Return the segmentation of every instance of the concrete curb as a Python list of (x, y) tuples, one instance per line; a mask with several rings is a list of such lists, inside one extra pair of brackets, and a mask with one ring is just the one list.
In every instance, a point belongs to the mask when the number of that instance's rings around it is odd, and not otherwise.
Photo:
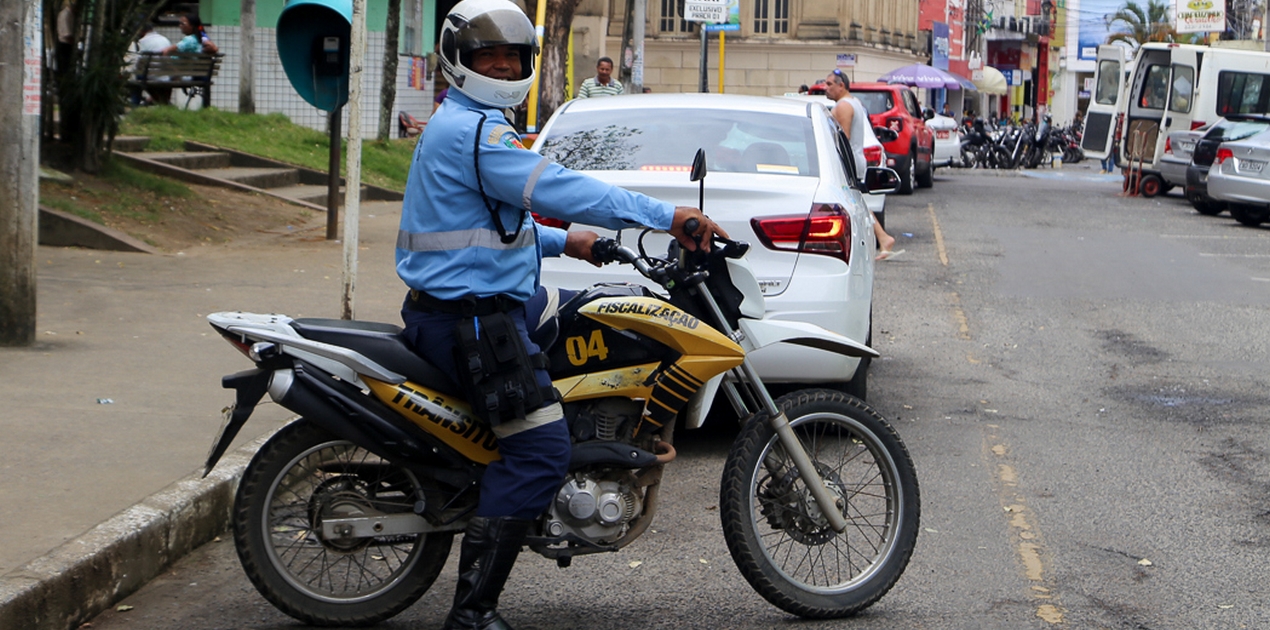
[(178, 559), (229, 529), (233, 500), (239, 480), (254, 454), (275, 433), (276, 429), (224, 457), (205, 480), (198, 472), (174, 483), (56, 549), (0, 578), (0, 630), (72, 630), (145, 585)]
[(39, 244), (43, 245), (63, 247), (82, 247), (92, 249), (137, 252), (152, 254), (158, 254), (158, 250), (131, 236), (117, 230), (86, 220), (74, 215), (41, 205), (39, 209)]

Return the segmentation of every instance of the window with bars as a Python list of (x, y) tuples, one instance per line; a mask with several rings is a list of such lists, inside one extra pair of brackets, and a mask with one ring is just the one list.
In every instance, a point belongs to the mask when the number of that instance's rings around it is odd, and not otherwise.
[(757, 35), (773, 34), (771, 35), (788, 34), (790, 19), (790, 0), (754, 0), (754, 19), (753, 32)]
[(678, 7), (682, 4), (682, 0), (661, 0), (660, 5), (661, 8), (658, 28), (659, 32), (671, 34), (676, 33), (696, 33), (697, 22), (691, 22), (681, 19)]

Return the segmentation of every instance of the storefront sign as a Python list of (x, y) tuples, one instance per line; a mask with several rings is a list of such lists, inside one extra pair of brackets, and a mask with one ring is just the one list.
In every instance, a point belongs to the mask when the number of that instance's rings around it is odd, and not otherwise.
[(1221, 32), (1226, 30), (1226, 19), (1225, 0), (1176, 0), (1177, 33)]

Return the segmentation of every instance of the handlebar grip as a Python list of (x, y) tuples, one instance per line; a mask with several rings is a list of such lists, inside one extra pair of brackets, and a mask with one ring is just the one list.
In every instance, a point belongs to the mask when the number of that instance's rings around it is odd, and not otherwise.
[(613, 239), (601, 237), (596, 239), (592, 245), (592, 256), (599, 264), (606, 264), (614, 262), (618, 260), (618, 243)]
[(694, 217), (686, 220), (683, 226), (684, 231), (689, 237), (693, 237), (700, 227), (700, 221)]

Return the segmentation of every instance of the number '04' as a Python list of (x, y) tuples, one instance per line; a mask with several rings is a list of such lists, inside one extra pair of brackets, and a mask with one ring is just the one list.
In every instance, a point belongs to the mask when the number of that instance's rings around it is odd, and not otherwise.
[(573, 336), (566, 339), (566, 348), (568, 359), (573, 366), (583, 366), (592, 356), (602, 361), (607, 359), (608, 350), (605, 344), (600, 330), (592, 330), (589, 339), (583, 336)]

